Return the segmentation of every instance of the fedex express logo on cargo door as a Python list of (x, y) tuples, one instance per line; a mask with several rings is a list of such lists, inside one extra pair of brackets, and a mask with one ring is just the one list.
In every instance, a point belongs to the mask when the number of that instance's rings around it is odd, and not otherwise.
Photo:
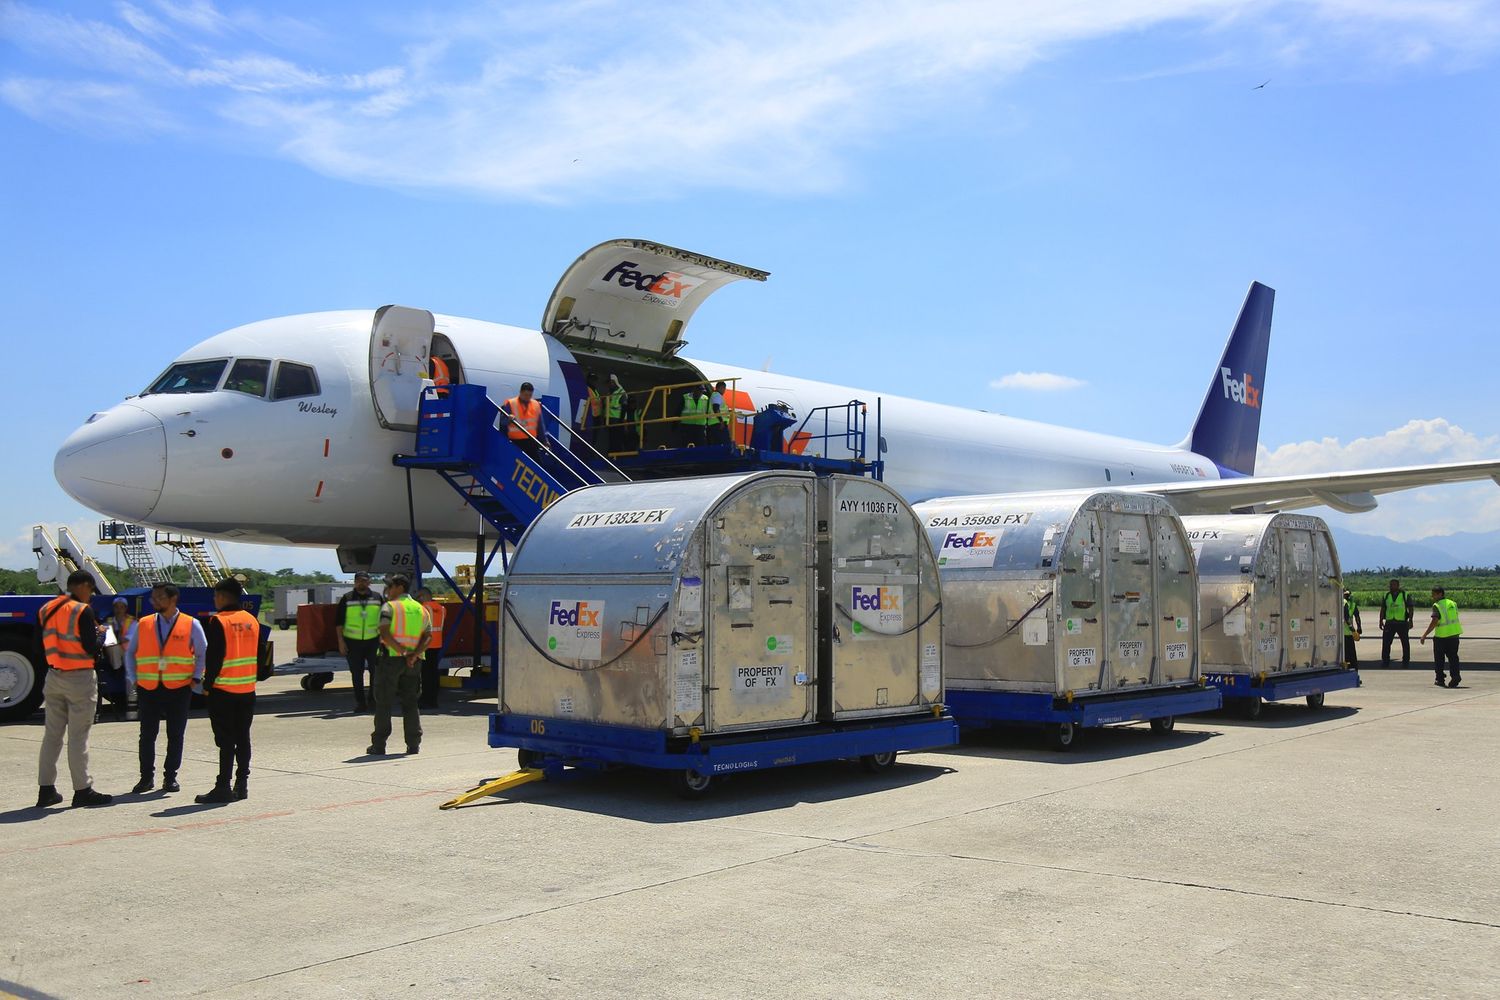
[(996, 530), (976, 530), (945, 533), (938, 557), (938, 565), (949, 567), (972, 566), (993, 567), (1002, 531)]
[(854, 633), (859, 634), (865, 627), (878, 629), (882, 631), (899, 630), (904, 627), (904, 612), (903, 591), (901, 587), (853, 585), (851, 589), (851, 616), (854, 620)]
[(659, 273), (643, 272), (636, 262), (625, 260), (615, 265), (593, 284), (598, 290), (635, 299), (674, 310), (681, 304), (686, 295), (700, 284), (679, 272), (663, 270)]
[(552, 600), (549, 609), (547, 647), (549, 653), (568, 658), (587, 660), (601, 660), (604, 607), (604, 601), (566, 601)]
[(1221, 379), (1224, 398), (1251, 408), (1259, 409), (1261, 390), (1253, 384), (1252, 373), (1246, 372), (1241, 379), (1236, 379), (1229, 368), (1221, 366)]

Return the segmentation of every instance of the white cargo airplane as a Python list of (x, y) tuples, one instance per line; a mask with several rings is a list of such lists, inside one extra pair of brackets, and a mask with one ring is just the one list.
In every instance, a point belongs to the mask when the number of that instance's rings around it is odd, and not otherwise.
[[(766, 272), (643, 241), (615, 239), (587, 251), (565, 273), (550, 299), (539, 331), (397, 307), (306, 314), (257, 322), (221, 333), (185, 351), (142, 392), (92, 417), (64, 441), (54, 461), (57, 480), (73, 498), (107, 516), (200, 535), (248, 542), (336, 546), (345, 569), (376, 563), (378, 550), (409, 551), (405, 471), (392, 465), (393, 455), (412, 452), (418, 405), (433, 356), (446, 362), (453, 382), (483, 385), (497, 403), (529, 380), (552, 413), (574, 415), (586, 393), (585, 374), (617, 375), (632, 392), (659, 385), (734, 379), (742, 407), (784, 401), (798, 412), (879, 398), (885, 479), (913, 502), (950, 495), (1110, 486), (1166, 495), (1183, 513), (1281, 510), (1322, 505), (1349, 512), (1373, 509), (1378, 494), (1427, 485), (1500, 477), (1500, 460), (1299, 476), (1253, 477), (1274, 291), (1253, 283), (1189, 435), (1177, 445), (1156, 445), (859, 389), (681, 357), (687, 324), (709, 294), (738, 279), (765, 280)], [(436, 474), (418, 471), (414, 480), (417, 529), (430, 543), (448, 548), (473, 540), (477, 518)]]

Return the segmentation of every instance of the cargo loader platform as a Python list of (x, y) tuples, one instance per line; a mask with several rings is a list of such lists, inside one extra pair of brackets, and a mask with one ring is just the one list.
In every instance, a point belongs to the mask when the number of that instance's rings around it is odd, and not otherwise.
[(450, 808), (541, 777), (560, 778), (566, 769), (633, 767), (667, 772), (679, 794), (693, 799), (710, 791), (715, 779), (730, 774), (842, 759), (858, 759), (867, 771), (878, 772), (895, 766), (897, 752), (934, 749), (958, 743), (958, 726), (951, 714), (928, 714), (710, 736), (671, 737), (663, 731), (579, 722), (561, 718), (496, 713), (491, 716), (489, 743), (492, 748), (518, 748), (521, 771), (481, 786), (443, 805)]
[(1341, 667), (1276, 675), (1254, 675), (1247, 673), (1204, 673), (1204, 681), (1222, 691), (1224, 708), (1236, 710), (1249, 720), (1259, 718), (1265, 702), (1304, 698), (1309, 708), (1319, 709), (1324, 706), (1326, 692), (1359, 688), (1362, 684), (1358, 669)]
[(1195, 683), (1178, 687), (1071, 698), (1057, 697), (1047, 692), (1036, 693), (998, 690), (947, 690), (945, 697), (951, 712), (964, 729), (987, 728), (1005, 724), (1040, 725), (1046, 728), (1050, 744), (1057, 749), (1070, 749), (1076, 742), (1081, 729), (1148, 720), (1156, 733), (1165, 734), (1173, 731), (1176, 716), (1216, 710), (1220, 707), (1222, 695), (1217, 688)]

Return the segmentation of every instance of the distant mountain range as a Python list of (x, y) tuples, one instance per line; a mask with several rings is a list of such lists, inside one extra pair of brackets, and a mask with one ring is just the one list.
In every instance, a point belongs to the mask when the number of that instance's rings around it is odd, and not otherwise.
[(1467, 532), (1403, 542), (1377, 536), (1369, 536), (1346, 531), (1335, 531), (1335, 538), (1342, 568), (1347, 572), (1404, 566), (1414, 569), (1444, 571), (1463, 566), (1491, 567), (1500, 564), (1500, 531), (1481, 533)]

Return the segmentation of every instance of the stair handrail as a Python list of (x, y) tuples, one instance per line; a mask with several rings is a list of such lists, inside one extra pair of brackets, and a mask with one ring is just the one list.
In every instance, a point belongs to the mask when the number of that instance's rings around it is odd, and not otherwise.
[[(568, 427), (571, 435), (576, 439), (596, 458), (602, 461), (613, 472), (626, 480), (630, 478), (605, 454), (596, 449), (581, 433), (572, 429), (571, 423), (563, 420), (560, 416), (538, 401), (542, 412), (553, 418), (560, 427)], [(565, 454), (578, 461), (582, 461), (597, 482), (603, 481), (591, 464), (572, 452), (556, 435), (546, 434), (559, 444), (558, 450), (546, 449), (555, 456)], [(546, 447), (545, 443), (532, 436), (523, 425), (521, 429), (533, 440)], [(586, 477), (569, 468), (578, 478), (587, 481)], [(559, 461), (567, 467), (566, 461), (559, 457)], [(543, 434), (547, 433), (543, 427)]]

